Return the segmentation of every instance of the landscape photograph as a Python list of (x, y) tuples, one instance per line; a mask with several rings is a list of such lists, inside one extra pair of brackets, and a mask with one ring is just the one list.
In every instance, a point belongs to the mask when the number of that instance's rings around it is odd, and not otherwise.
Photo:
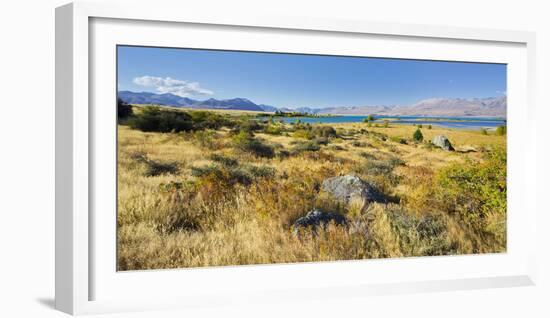
[(117, 50), (117, 271), (357, 260), (504, 253), (507, 245), (507, 143), (507, 69), (505, 64), (347, 56), (134, 46), (118, 45)]

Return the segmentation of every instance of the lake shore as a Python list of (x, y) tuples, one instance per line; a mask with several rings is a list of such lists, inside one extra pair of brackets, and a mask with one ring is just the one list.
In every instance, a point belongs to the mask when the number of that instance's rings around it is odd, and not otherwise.
[[(499, 126), (506, 126), (506, 120), (500, 118), (476, 117), (438, 117), (416, 116), (397, 116), (393, 117), (385, 116), (375, 116), (374, 120), (370, 121), (372, 125), (383, 125), (385, 120), (397, 125), (433, 125), (445, 128), (451, 128), (477, 130), (482, 129), (494, 129)], [(316, 124), (320, 123), (325, 124), (350, 123), (363, 123), (369, 116), (339, 116), (335, 115), (330, 117), (284, 117), (280, 118), (272, 117), (278, 120), (282, 120), (286, 123), (293, 123), (299, 120), (304, 123)]]

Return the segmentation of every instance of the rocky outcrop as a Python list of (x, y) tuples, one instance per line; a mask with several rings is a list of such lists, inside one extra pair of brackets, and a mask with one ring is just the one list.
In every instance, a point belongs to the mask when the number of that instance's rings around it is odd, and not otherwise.
[(365, 205), (372, 202), (386, 202), (386, 198), (377, 190), (372, 185), (356, 176), (350, 175), (346, 175), (344, 176), (333, 177), (323, 181), (322, 186), (322, 190), (330, 194), (335, 199), (343, 203), (348, 204), (353, 201), (357, 200)]
[(324, 212), (318, 209), (313, 209), (304, 216), (296, 220), (293, 225), (293, 231), (295, 235), (298, 235), (301, 229), (305, 229), (309, 228), (315, 231), (319, 228), (324, 228), (330, 223), (337, 225), (346, 225), (348, 220), (342, 215), (337, 213), (329, 212)]
[(438, 135), (433, 138), (432, 143), (434, 146), (438, 147), (447, 151), (454, 151), (454, 149), (447, 137), (446, 137), (442, 135)]

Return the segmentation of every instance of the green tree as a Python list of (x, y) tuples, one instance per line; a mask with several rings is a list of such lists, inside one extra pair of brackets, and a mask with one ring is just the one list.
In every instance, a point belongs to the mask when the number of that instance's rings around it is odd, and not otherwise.
[(123, 101), (122, 99), (118, 98), (117, 101), (117, 112), (118, 118), (123, 119), (121, 118), (126, 118), (130, 117), (133, 113), (132, 106)]
[(413, 140), (416, 142), (422, 142), (423, 140), (423, 135), (420, 129), (421, 128), (417, 128), (417, 129), (413, 134)]

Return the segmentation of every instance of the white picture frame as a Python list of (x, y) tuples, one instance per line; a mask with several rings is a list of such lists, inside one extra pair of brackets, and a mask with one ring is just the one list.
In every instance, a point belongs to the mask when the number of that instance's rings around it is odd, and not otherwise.
[[(536, 214), (534, 194), (536, 175), (534, 134), (535, 34), (527, 32), (490, 30), (375, 22), (307, 19), (282, 16), (215, 15), (210, 12), (183, 10), (176, 5), (152, 8), (143, 5), (119, 6), (114, 1), (108, 4), (74, 3), (56, 9), (56, 294), (56, 308), (69, 314), (83, 314), (255, 302), (277, 302), (428, 291), (440, 291), (532, 285), (535, 281), (535, 226)], [(97, 128), (112, 124), (109, 110), (92, 106), (99, 101), (112, 100), (112, 81), (104, 81), (106, 86), (97, 82), (101, 75), (111, 76), (114, 69), (100, 67), (112, 64), (113, 59), (108, 50), (114, 44), (144, 44), (166, 46), (172, 42), (170, 35), (186, 27), (191, 35), (206, 26), (211, 34), (201, 41), (212, 41), (220, 30), (233, 29), (236, 37), (252, 30), (256, 34), (271, 34), (278, 37), (297, 37), (285, 47), (275, 41), (269, 41), (275, 50), (320, 52), (324, 48), (313, 43), (311, 48), (300, 46), (298, 37), (314, 34), (316, 38), (349, 41), (371, 37), (419, 47), (410, 51), (408, 57), (473, 60), (480, 62), (498, 61), (512, 64), (514, 79), (510, 82), (509, 105), (522, 105), (509, 112), (509, 180), (513, 197), (509, 197), (509, 223), (512, 227), (513, 245), (504, 255), (474, 255), (427, 258), (331, 262), (325, 263), (172, 270), (118, 274), (112, 260), (114, 241), (108, 243), (115, 233), (111, 219), (92, 214), (98, 206), (113, 204), (108, 200), (96, 200), (97, 191), (108, 192), (114, 166), (112, 152), (101, 142), (113, 137), (108, 132), (100, 134)], [(169, 298), (164, 294), (146, 292), (179, 279), (189, 282), (181, 292), (165, 288), (175, 296)], [(336, 271), (351, 273), (337, 279), (315, 280), (325, 273)], [(257, 41), (254, 45), (239, 44), (238, 48), (268, 50), (268, 46)], [(161, 36), (154, 42), (146, 31), (154, 25)], [(373, 274), (358, 280), (352, 276), (366, 268)], [(428, 54), (422, 47), (430, 43), (443, 47)], [(280, 277), (299, 277), (303, 277), (292, 284)], [(93, 235), (99, 230), (106, 234), (102, 241)], [(140, 35), (132, 36), (132, 28), (142, 27)], [(362, 55), (363, 51), (350, 49), (349, 54)], [(379, 274), (391, 270), (394, 279)], [(140, 292), (136, 285), (147, 286)], [(262, 280), (262, 288), (254, 284)]]

